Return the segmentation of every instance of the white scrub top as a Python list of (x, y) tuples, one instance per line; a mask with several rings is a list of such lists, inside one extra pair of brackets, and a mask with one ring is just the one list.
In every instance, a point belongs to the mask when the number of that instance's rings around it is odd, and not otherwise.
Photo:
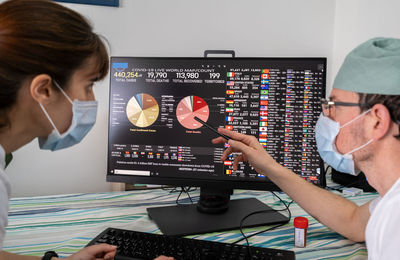
[(8, 223), (9, 198), (11, 192), (9, 180), (5, 173), (4, 168), (5, 170), (5, 152), (2, 146), (0, 144), (0, 249), (2, 249), (5, 235), (5, 230)]
[(396, 259), (400, 259), (400, 178), (395, 183), (385, 195), (373, 201), (370, 205), (370, 211), (371, 215), (366, 228), (366, 241), (368, 252), (368, 259), (372, 260), (383, 259), (387, 260)]

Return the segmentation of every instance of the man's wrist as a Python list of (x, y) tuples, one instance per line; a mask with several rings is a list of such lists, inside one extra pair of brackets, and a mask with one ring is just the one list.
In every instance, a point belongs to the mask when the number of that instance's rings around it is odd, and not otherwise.
[(58, 258), (58, 254), (54, 251), (48, 251), (43, 255), (42, 260), (55, 260), (51, 258), (54, 258), (52, 257)]

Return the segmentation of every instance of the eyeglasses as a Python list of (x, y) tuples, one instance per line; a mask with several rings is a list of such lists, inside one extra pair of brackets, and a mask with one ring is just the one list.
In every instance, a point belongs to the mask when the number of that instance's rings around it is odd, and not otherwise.
[(327, 116), (334, 115), (336, 106), (360, 106), (363, 104), (361, 103), (357, 103), (343, 102), (339, 102), (331, 101), (328, 99), (322, 98), (321, 101), (322, 112), (324, 116)]

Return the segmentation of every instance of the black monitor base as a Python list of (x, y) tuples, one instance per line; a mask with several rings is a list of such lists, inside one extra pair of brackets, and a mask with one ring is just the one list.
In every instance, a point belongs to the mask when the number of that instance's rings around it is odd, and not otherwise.
[(273, 210), (265, 213), (252, 215), (245, 220), (243, 227), (250, 227), (275, 224), (286, 223), (289, 219), (285, 216), (271, 208), (255, 198), (248, 199), (229, 200), (229, 206), (224, 212), (217, 214), (207, 214), (198, 211), (196, 204), (190, 205), (181, 205), (150, 208), (146, 208), (150, 218), (153, 219), (163, 234), (180, 236), (230, 230), (239, 228), (241, 219), (245, 216), (253, 212), (263, 210)]

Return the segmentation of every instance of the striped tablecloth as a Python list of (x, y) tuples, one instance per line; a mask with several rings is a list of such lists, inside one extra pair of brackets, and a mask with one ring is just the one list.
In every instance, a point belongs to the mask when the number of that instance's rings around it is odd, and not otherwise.
[[(135, 191), (64, 195), (18, 198), (14, 198), (10, 201), (9, 224), (3, 250), (20, 254), (42, 256), (44, 251), (53, 250), (58, 252), (60, 256), (67, 256), (83, 247), (99, 233), (108, 227), (120, 228), (155, 233), (160, 233), (159, 228), (147, 217), (146, 208), (157, 206), (172, 205), (176, 203), (177, 193), (172, 193), (168, 190), (157, 189)], [(277, 229), (256, 236), (250, 239), (250, 244), (258, 246), (294, 250), (296, 254), (296, 259), (367, 259), (367, 253), (365, 244), (352, 242), (333, 232), (310, 216), (294, 202), (290, 207), (292, 214), (292, 221)], [(293, 235), (293, 218), (297, 216), (304, 216), (309, 218), (309, 225), (306, 248), (295, 248)], [(236, 190), (233, 198), (242, 198), (255, 197), (272, 207), (278, 209), (284, 208), (281, 202), (269, 192)], [(242, 237), (238, 230), (201, 235), (187, 236), (192, 238), (232, 243)], [(365, 193), (361, 195), (348, 198), (358, 204), (362, 204), (376, 197), (377, 193)], [(247, 234), (264, 229), (265, 227), (244, 229)], [(199, 190), (191, 193), (192, 200), (198, 200)], [(289, 203), (290, 199), (283, 193), (276, 193), (285, 201)], [(184, 194), (181, 203), (186, 203), (190, 202)]]

